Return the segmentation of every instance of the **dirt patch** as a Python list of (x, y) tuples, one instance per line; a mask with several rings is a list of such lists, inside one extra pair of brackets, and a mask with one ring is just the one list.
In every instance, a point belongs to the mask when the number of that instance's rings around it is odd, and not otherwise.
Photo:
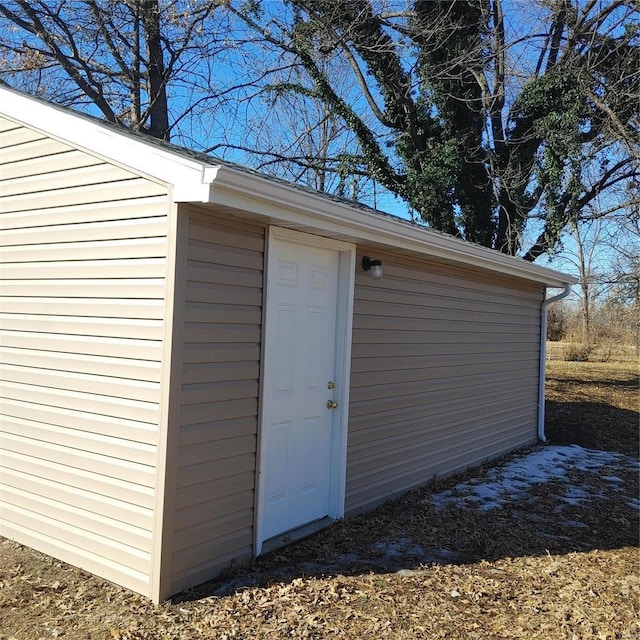
[[(640, 591), (638, 539), (637, 396), (632, 370), (588, 363), (552, 363), (548, 394), (572, 419), (567, 422), (552, 404), (548, 432), (554, 442), (582, 447), (536, 447), (449, 479), (439, 480), (373, 512), (341, 522), (316, 535), (244, 567), (235, 567), (224, 576), (156, 608), (142, 597), (10, 541), (0, 539), (0, 640), (35, 640), (61, 637), (67, 640), (191, 640), (199, 638), (528, 638), (640, 638)], [(601, 406), (601, 413), (583, 409), (582, 403)], [(541, 481), (520, 484), (537, 473)], [(606, 455), (583, 448), (608, 450)]]

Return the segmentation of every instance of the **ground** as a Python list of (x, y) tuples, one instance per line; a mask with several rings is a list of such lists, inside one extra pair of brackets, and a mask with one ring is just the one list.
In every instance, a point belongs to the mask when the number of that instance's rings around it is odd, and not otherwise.
[(7, 540), (0, 539), (0, 640), (36, 640), (60, 637), (66, 640), (163, 640), (283, 638), (544, 638), (640, 638), (640, 586), (638, 540), (638, 368), (632, 365), (551, 362), (547, 387), (547, 444), (519, 452), (456, 477), (439, 480), (373, 512), (341, 522), (323, 532), (244, 567), (236, 567), (223, 578), (155, 607), (142, 597)]

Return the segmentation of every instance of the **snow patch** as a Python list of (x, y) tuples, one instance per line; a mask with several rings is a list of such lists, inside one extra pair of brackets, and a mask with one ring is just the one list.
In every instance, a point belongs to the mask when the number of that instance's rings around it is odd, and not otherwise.
[(632, 508), (640, 511), (640, 499), (636, 498), (633, 498), (629, 500), (627, 504)]
[[(568, 474), (572, 469), (588, 473), (600, 473), (606, 468), (609, 473), (616, 470), (640, 468), (640, 463), (632, 458), (624, 455), (610, 452), (586, 449), (577, 445), (555, 446), (549, 445), (489, 471), (483, 479), (475, 478), (457, 485), (453, 489), (432, 495), (430, 499), (435, 508), (443, 508), (452, 505), (473, 506), (485, 512), (508, 504), (536, 501), (536, 497), (529, 492), (536, 485), (553, 482), (566, 484), (562, 495), (557, 496), (565, 503), (572, 506), (582, 506), (595, 497), (602, 496), (602, 492), (583, 487), (576, 487), (569, 482)], [(619, 490), (620, 478), (614, 475), (599, 475), (599, 478), (610, 484), (613, 490)], [(640, 499), (629, 502), (636, 508), (640, 508)]]
[(398, 536), (390, 540), (375, 542), (374, 547), (377, 552), (381, 554), (382, 558), (373, 561), (391, 566), (399, 561), (404, 562), (409, 558), (421, 564), (438, 564), (443, 565), (458, 562), (462, 563), (468, 561), (470, 557), (468, 554), (445, 549), (439, 549), (435, 548), (425, 549), (407, 536)]

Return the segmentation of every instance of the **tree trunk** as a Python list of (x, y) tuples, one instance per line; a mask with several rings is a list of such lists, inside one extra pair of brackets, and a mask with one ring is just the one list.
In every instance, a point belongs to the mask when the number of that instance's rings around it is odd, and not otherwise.
[(590, 266), (586, 255), (583, 240), (580, 234), (580, 230), (577, 223), (573, 223), (572, 226), (573, 235), (576, 243), (580, 283), (582, 290), (582, 300), (581, 304), (582, 316), (582, 343), (589, 344), (591, 340), (591, 302), (590, 277)]
[(146, 37), (148, 53), (148, 85), (150, 105), (149, 114), (150, 121), (147, 129), (148, 133), (154, 137), (168, 141), (170, 137), (170, 132), (163, 51), (160, 30), (160, 14), (157, 0), (142, 0), (142, 17)]

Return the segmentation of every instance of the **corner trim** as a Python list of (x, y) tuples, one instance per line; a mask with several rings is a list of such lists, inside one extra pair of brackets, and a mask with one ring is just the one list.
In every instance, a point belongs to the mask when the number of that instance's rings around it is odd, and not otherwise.
[(182, 347), (184, 332), (184, 320), (189, 216), (187, 211), (181, 211), (181, 205), (172, 202), (168, 229), (167, 272), (165, 327), (163, 353), (163, 368), (158, 450), (157, 476), (152, 544), (150, 599), (157, 604), (170, 596), (171, 586), (177, 466), (182, 378)]

